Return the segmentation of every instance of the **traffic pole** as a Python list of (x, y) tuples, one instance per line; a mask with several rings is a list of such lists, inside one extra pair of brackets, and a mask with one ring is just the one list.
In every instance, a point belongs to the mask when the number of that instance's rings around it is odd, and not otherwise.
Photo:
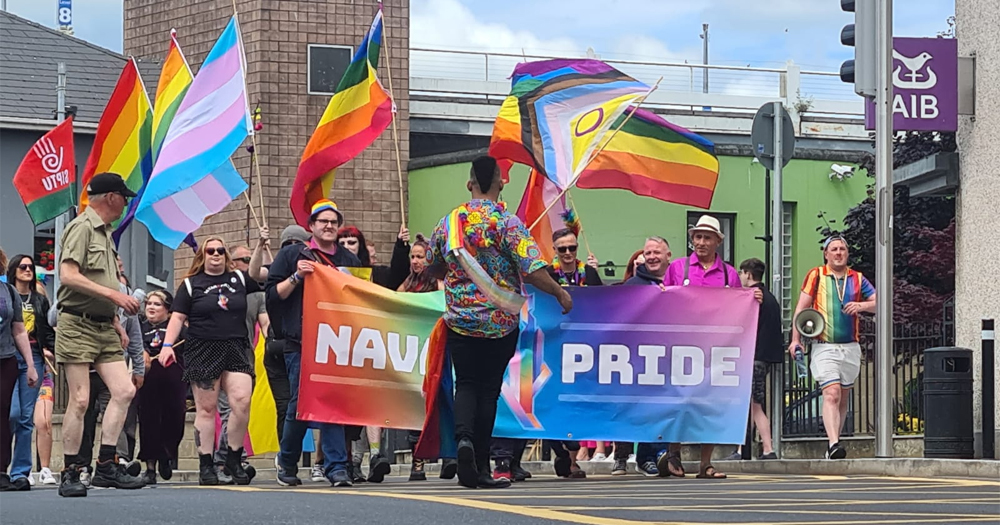
[(892, 335), (893, 319), (892, 301), (893, 297), (893, 197), (892, 160), (893, 140), (892, 103), (893, 93), (891, 76), (892, 56), (892, 0), (877, 0), (876, 27), (876, 142), (876, 276), (877, 303), (876, 308), (876, 424), (875, 457), (893, 458), (893, 432), (894, 426), (892, 388), (892, 363), (894, 356)]

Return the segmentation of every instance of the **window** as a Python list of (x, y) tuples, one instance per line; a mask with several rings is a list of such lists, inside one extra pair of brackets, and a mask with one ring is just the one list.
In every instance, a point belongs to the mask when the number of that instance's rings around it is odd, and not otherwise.
[[(719, 220), (724, 238), (722, 243), (719, 249), (719, 253), (725, 262), (735, 266), (735, 234), (736, 214), (730, 213), (710, 213), (709, 215)], [(687, 229), (694, 227), (702, 216), (706, 214), (704, 211), (689, 211), (687, 215)], [(687, 249), (687, 255), (690, 256), (693, 252), (693, 245), (690, 240), (690, 236), (688, 236)]]
[(307, 82), (309, 95), (330, 95), (334, 93), (350, 62), (354, 52), (352, 46), (344, 46), (313, 44), (308, 44)]

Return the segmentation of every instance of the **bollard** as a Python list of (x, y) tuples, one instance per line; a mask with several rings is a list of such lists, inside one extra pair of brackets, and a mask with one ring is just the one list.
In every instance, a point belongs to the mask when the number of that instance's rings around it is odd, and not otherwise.
[(995, 358), (994, 354), (995, 348), (994, 319), (982, 319), (982, 326), (982, 420), (982, 427), (983, 459), (996, 459), (995, 448)]

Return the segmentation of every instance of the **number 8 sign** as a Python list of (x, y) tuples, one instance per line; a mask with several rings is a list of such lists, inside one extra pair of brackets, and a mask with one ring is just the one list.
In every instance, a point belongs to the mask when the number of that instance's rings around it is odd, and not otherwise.
[(72, 9), (71, 0), (59, 0), (58, 5), (58, 22), (60, 26), (72, 26)]

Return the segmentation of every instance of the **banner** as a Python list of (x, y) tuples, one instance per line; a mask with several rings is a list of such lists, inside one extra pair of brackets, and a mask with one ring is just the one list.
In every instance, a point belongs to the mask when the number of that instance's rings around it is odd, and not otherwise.
[[(554, 298), (531, 289), (522, 317), (519, 349), (510, 364), (503, 383), (494, 436), (536, 439), (654, 441), (730, 444), (743, 443), (748, 419), (758, 307), (751, 290), (640, 286), (569, 288), (574, 300), (574, 311), (564, 316)], [(302, 372), (299, 417), (309, 420), (420, 430), (424, 419), (421, 387), (426, 359), (427, 337), (444, 308), (442, 292), (423, 294), (397, 293), (322, 267), (305, 282)]]
[(42, 136), (24, 157), (13, 178), (13, 182), (35, 226), (59, 216), (74, 205), (74, 191), (73, 187), (76, 177), (75, 155), (72, 116)]
[(298, 416), (302, 420), (421, 430), (424, 418), (424, 403), (421, 391), (425, 371), (428, 336), (444, 310), (444, 292), (420, 293), (400, 293), (352, 276), (346, 268), (341, 271), (318, 265), (315, 272), (306, 279), (303, 300), (302, 354)]

